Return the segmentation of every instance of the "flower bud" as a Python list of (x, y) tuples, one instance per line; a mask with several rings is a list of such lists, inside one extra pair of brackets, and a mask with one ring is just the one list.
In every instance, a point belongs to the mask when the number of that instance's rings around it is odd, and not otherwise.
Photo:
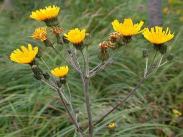
[(62, 77), (64, 78), (60, 78), (60, 82), (61, 84), (65, 84), (66, 82), (66, 77)]
[(34, 77), (39, 80), (42, 79), (43, 73), (41, 69), (36, 65), (31, 65), (32, 72), (34, 73)]

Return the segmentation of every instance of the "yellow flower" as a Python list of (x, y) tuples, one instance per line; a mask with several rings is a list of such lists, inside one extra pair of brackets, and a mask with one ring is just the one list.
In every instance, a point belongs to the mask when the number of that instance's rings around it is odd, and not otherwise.
[(172, 109), (172, 111), (175, 117), (178, 117), (182, 115), (183, 114), (179, 111), (175, 109)]
[(114, 20), (112, 23), (113, 29), (121, 35), (126, 36), (132, 36), (137, 34), (141, 32), (141, 27), (143, 26), (144, 22), (142, 21), (139, 22), (141, 23), (133, 24), (133, 22), (131, 18), (127, 18), (129, 19), (124, 19), (124, 21), (125, 22), (121, 23), (117, 20)]
[(57, 67), (51, 70), (51, 72), (54, 76), (62, 78), (66, 76), (67, 75), (69, 70), (68, 66), (59, 66), (61, 67)]
[(174, 36), (174, 34), (171, 34), (171, 33), (168, 27), (165, 32), (165, 29), (164, 31), (162, 27), (156, 26), (154, 27), (153, 27), (150, 29), (146, 28), (143, 33), (144, 36), (147, 40), (156, 45), (160, 45), (166, 42), (171, 40)]
[(168, 14), (169, 12), (169, 11), (168, 7), (164, 7), (166, 8), (163, 8), (163, 12), (164, 14)]
[(115, 122), (111, 122), (113, 123), (110, 123), (107, 125), (108, 129), (115, 129), (117, 126)]
[(72, 43), (76, 45), (77, 45), (81, 44), (84, 40), (86, 35), (86, 31), (84, 28), (83, 30), (79, 30), (79, 28), (76, 28), (71, 30), (67, 33), (69, 34), (64, 34), (65, 38)]
[(60, 8), (54, 5), (53, 6), (49, 6), (44, 8), (45, 9), (41, 9), (34, 11), (33, 10), (30, 16), (30, 18), (34, 19), (38, 21), (45, 21), (56, 18), (58, 16), (60, 9)]
[(32, 37), (36, 40), (40, 40), (43, 41), (47, 40), (47, 28), (45, 27), (38, 27), (40, 28), (36, 28), (33, 34), (32, 33)]
[(10, 56), (10, 59), (15, 62), (22, 64), (28, 64), (32, 63), (36, 56), (38, 52), (38, 47), (34, 47), (34, 49), (31, 44), (28, 44), (28, 47), (22, 46), (21, 45), (20, 49), (17, 49), (12, 52)]

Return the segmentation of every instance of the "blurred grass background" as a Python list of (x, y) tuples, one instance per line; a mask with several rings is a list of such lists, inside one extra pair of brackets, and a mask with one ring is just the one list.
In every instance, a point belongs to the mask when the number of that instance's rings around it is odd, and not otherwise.
[[(30, 19), (29, 16), (32, 10), (52, 4), (60, 6), (62, 10), (59, 19), (61, 25), (66, 31), (71, 28), (76, 27), (86, 28), (91, 37), (90, 56), (90, 61), (93, 66), (99, 61), (96, 55), (98, 51), (98, 43), (106, 39), (109, 33), (112, 32), (111, 22), (115, 19), (122, 19), (128, 17), (132, 17), (136, 22), (144, 19), (146, 27), (148, 25), (147, 4), (145, 0), (51, 0), (37, 1), (31, 0), (27, 1), (19, 0), (13, 0), (13, 9), (5, 11), (3, 9), (0, 14), (0, 137), (74, 137), (74, 127), (68, 122), (67, 115), (60, 104), (59, 99), (55, 93), (48, 87), (39, 82), (34, 79), (28, 66), (12, 63), (9, 59), (9, 55), (11, 51), (23, 44), (31, 43), (35, 45), (42, 46), (40, 42), (33, 41), (30, 36), (36, 27), (43, 26), (44, 24)], [(172, 113), (172, 109), (175, 108), (183, 113), (183, 49), (182, 45), (183, 41), (183, 4), (182, 0), (163, 0), (163, 23), (165, 27), (169, 26), (171, 30), (175, 33), (175, 38), (169, 45), (170, 52), (174, 55), (174, 59), (161, 69), (143, 85), (137, 94), (131, 98), (125, 105), (116, 112), (112, 114), (96, 127), (96, 137), (183, 137), (183, 117), (175, 118)], [(145, 62), (141, 55), (144, 48), (151, 48), (149, 43), (144, 40), (141, 36), (136, 36), (128, 47), (122, 48), (115, 56), (115, 63), (99, 74), (94, 78), (91, 79), (91, 83), (90, 91), (92, 102), (92, 111), (96, 118), (100, 116), (113, 106), (116, 101), (124, 97), (137, 82), (143, 73)], [(86, 121), (85, 116), (85, 106), (83, 105), (82, 90), (78, 75), (71, 71), (68, 78), (73, 97), (72, 98), (80, 119)], [(51, 68), (64, 62), (50, 50), (44, 54), (44, 58)], [(109, 132), (105, 125), (114, 120), (118, 124), (114, 132)]]

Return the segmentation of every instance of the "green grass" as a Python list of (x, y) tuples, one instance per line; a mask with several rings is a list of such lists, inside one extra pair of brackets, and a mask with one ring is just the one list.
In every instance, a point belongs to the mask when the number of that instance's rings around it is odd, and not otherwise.
[[(106, 39), (109, 33), (112, 32), (111, 22), (116, 18), (121, 19), (128, 17), (132, 17), (135, 21), (144, 20), (146, 25), (148, 25), (148, 19), (146, 11), (146, 3), (142, 0), (121, 0), (117, 1), (111, 0), (69, 0), (64, 2), (57, 0), (50, 1), (46, 0), (43, 2), (34, 2), (36, 1), (25, 2), (17, 1), (16, 4), (15, 12), (11, 13), (0, 13), (0, 137), (74, 137), (74, 127), (68, 121), (68, 117), (63, 108), (60, 104), (58, 96), (48, 87), (39, 82), (32, 77), (32, 73), (28, 66), (12, 63), (9, 59), (9, 55), (12, 50), (23, 44), (31, 43), (35, 45), (42, 46), (41, 42), (35, 42), (29, 37), (35, 28), (45, 24), (30, 20), (28, 17), (31, 10), (51, 4), (56, 4), (62, 7), (62, 11), (59, 20), (61, 25), (65, 31), (73, 27), (79, 27), (86, 28), (91, 37), (91, 45), (89, 48), (90, 59), (92, 67), (100, 61), (96, 55), (98, 51), (98, 43)], [(176, 108), (182, 111), (183, 99), (183, 75), (182, 66), (183, 68), (182, 54), (183, 50), (182, 43), (183, 28), (182, 23), (179, 19), (182, 15), (177, 15), (173, 9), (181, 9), (181, 0), (180, 3), (171, 5), (171, 11), (168, 15), (164, 15), (164, 26), (169, 26), (175, 33), (175, 38), (169, 45), (170, 53), (174, 54), (174, 59), (162, 68), (151, 78), (144, 84), (136, 95), (130, 98), (126, 104), (116, 112), (112, 114), (99, 124), (95, 128), (96, 137), (169, 137), (173, 135), (177, 137), (183, 136), (183, 132), (182, 117), (173, 122), (172, 115), (172, 108)], [(115, 55), (115, 60), (114, 64), (91, 79), (91, 83), (90, 91), (92, 102), (92, 111), (95, 119), (99, 117), (113, 106), (117, 100), (122, 99), (137, 82), (143, 73), (145, 62), (141, 55), (144, 48), (151, 48), (149, 44), (140, 35), (133, 39), (128, 47), (122, 47)], [(83, 97), (81, 83), (78, 76), (72, 69), (68, 77), (69, 84), (72, 92), (72, 98), (75, 108), (79, 111), (80, 119), (86, 122), (86, 116), (85, 107), (83, 104)], [(64, 61), (52, 51), (48, 50), (43, 56), (50, 67), (54, 67)], [(117, 127), (115, 131), (110, 133), (106, 127), (107, 124), (113, 120), (117, 122)], [(166, 7), (167, 3), (164, 1), (162, 6)], [(43, 68), (47, 68), (41, 64)]]

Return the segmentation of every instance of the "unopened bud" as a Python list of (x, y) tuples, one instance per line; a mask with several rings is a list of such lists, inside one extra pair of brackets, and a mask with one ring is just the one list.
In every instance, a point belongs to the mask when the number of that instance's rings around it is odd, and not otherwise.
[(60, 82), (61, 84), (65, 84), (66, 82), (66, 78), (64, 77), (62, 78), (60, 78)]
[(31, 67), (33, 74), (34, 72), (34, 77), (39, 80), (42, 78), (43, 74), (42, 70), (36, 65), (32, 65)]

